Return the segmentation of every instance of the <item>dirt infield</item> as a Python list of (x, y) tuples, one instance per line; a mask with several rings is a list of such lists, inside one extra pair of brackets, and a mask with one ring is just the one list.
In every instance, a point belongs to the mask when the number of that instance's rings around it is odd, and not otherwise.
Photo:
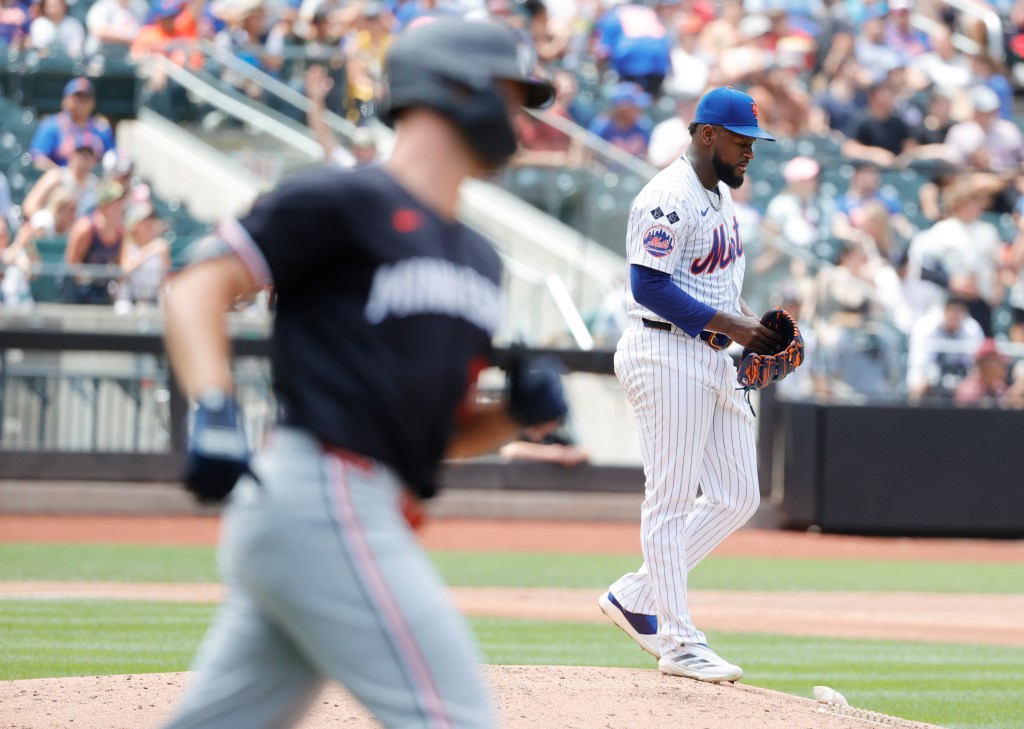
[[(716, 556), (800, 557), (981, 562), (1024, 562), (1024, 540), (1008, 541), (952, 539), (872, 538), (759, 529), (744, 529), (732, 535), (714, 551)], [(512, 521), (447, 519), (429, 521), (421, 532), (421, 540), (428, 549), (453, 550), (640, 554), (639, 524), (615, 522)], [(217, 516), (197, 517), (44, 516), (0, 515), (0, 542), (68, 542), (215, 545), (221, 522)]]
[[(665, 729), (669, 727), (691, 727), (697, 729), (863, 729), (881, 724), (831, 713), (814, 701), (740, 684), (719, 686), (664, 676), (655, 670), (521, 666), (484, 666), (484, 670), (497, 706), (500, 726), (509, 729), (596, 729), (600, 727), (621, 727), (631, 729)], [(0, 703), (5, 708), (0, 724), (5, 729), (51, 729), (64, 726), (79, 729), (137, 729), (156, 726), (170, 714), (186, 682), (188, 674), (147, 674), (128, 676), (112, 676), (0, 682)], [(379, 727), (369, 714), (339, 687), (331, 685), (316, 699), (300, 729), (323, 729), (340, 726), (362, 728)], [(929, 725), (877, 716), (887, 726), (902, 729), (927, 729)]]
[[(745, 686), (715, 686), (662, 676), (658, 671), (569, 667), (486, 666), (504, 727), (520, 729), (588, 729), (607, 726), (652, 729), (673, 726), (724, 729), (853, 729), (881, 725), (910, 729), (926, 725), (874, 715), (875, 722), (827, 713), (810, 700)], [(863, 593), (777, 593), (693, 591), (694, 619), (706, 629), (826, 636), (943, 641), (1024, 646), (1024, 625), (1011, 619), (1024, 613), (1024, 597)], [(0, 682), (0, 729), (154, 727), (167, 715), (182, 690), (185, 674), (153, 674)], [(734, 534), (715, 551), (718, 556), (811, 557), (840, 559), (993, 562), (1024, 562), (1024, 542), (953, 540), (872, 539), (747, 529)], [(426, 548), (442, 550), (509, 551), (640, 554), (637, 523), (607, 523), (445, 520), (430, 522), (420, 535)], [(0, 542), (68, 542), (213, 545), (220, 527), (218, 517), (133, 518), (82, 516), (0, 516)], [(556, 620), (601, 621), (592, 590), (453, 589), (456, 603), (466, 614)], [(216, 602), (224, 596), (220, 585), (37, 583), (0, 583), (0, 597), (105, 597)], [(358, 727), (378, 726), (340, 688), (330, 686), (315, 704), (302, 729), (342, 725)], [(970, 615), (970, 629), (959, 623)]]

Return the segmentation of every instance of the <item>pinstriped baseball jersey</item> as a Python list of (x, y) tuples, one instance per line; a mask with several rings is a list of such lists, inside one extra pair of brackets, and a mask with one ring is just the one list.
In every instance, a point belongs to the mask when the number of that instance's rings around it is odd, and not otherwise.
[[(627, 229), (627, 256), (630, 264), (637, 264), (670, 274), (673, 282), (692, 297), (717, 310), (732, 314), (741, 314), (739, 303), (746, 263), (735, 210), (729, 189), (724, 183), (718, 183), (718, 194), (703, 187), (692, 165), (682, 157), (663, 170), (650, 181), (636, 198), (630, 211)], [(627, 310), (631, 318), (661, 319), (656, 315), (636, 302), (630, 293), (627, 299)]]

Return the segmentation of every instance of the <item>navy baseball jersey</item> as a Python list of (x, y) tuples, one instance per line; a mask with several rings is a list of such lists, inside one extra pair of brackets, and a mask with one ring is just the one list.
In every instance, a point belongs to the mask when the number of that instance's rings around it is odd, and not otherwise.
[(500, 260), (489, 242), (462, 224), (445, 220), (414, 198), (380, 167), (349, 172), (322, 166), (287, 181), (256, 203), (249, 214), (219, 230), (259, 282), (274, 284), (277, 303), (271, 355), (275, 391), (281, 407), (283, 423), (307, 429), (323, 443), (351, 450), (392, 466), (415, 492), (424, 498), (436, 494), (436, 473), (469, 383), (489, 357), (492, 336), (500, 320)]

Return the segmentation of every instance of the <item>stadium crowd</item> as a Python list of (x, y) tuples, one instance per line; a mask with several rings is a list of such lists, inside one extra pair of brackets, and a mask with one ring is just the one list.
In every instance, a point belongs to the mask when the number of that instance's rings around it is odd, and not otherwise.
[[(520, 120), (523, 148), (514, 165), (552, 170), (608, 168), (607, 158), (593, 152), (596, 137), (655, 170), (685, 153), (695, 101), (710, 87), (727, 84), (743, 88), (755, 98), (761, 124), (783, 140), (794, 140), (783, 156), (759, 143), (754, 153), (772, 155), (777, 165), (761, 173), (755, 161), (749, 182), (735, 194), (748, 261), (749, 298), (756, 308), (779, 303), (798, 313), (810, 345), (812, 368), (784, 384), (789, 395), (847, 399), (930, 399), (1024, 407), (1024, 369), (1001, 355), (1002, 342), (1024, 344), (1024, 143), (1014, 110), (1018, 52), (1024, 52), (1024, 1), (976, 2), (1000, 16), (1005, 34), (993, 42), (979, 16), (955, 11), (937, 0), (725, 0), (659, 0), (643, 3), (602, 0), (165, 0), (79, 0), (70, 10), (65, 0), (4, 0), (0, 13), (0, 40), (13, 52), (122, 55), (139, 62), (156, 53), (196, 70), (208, 62), (195, 44), (202, 39), (308, 94), (314, 105), (308, 120), (329, 157), (350, 165), (374, 160), (372, 125), (383, 83), (383, 61), (392, 36), (425, 15), (454, 14), (497, 18), (513, 26), (535, 52), (538, 71), (554, 78), (559, 95), (546, 115), (572, 124), (574, 134), (528, 116)], [(123, 269), (113, 284), (69, 276), (64, 288), (69, 300), (93, 303), (156, 297), (170, 259), (146, 188), (116, 152), (109, 124), (91, 114), (96, 94), (86, 79), (69, 82), (61, 113), (41, 124), (32, 143), (33, 159), (43, 174), (23, 200), (4, 203), (4, 299), (23, 297), (31, 265), (33, 239), (67, 236), (66, 263), (111, 264)], [(155, 66), (144, 71), (146, 102), (174, 118), (189, 119), (184, 91)], [(339, 149), (322, 120), (328, 108), (364, 128), (353, 150)], [(216, 72), (255, 99), (273, 103), (260, 87), (222, 68)]]

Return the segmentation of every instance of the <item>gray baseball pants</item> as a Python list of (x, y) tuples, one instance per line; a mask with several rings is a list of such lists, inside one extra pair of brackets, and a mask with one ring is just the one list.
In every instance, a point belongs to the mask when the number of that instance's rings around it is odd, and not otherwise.
[(278, 428), (252, 465), (259, 482), (245, 476), (235, 488), (225, 511), (218, 560), (228, 593), (195, 659), (196, 675), (168, 729), (259, 729), (291, 726), (298, 721), (326, 678), (340, 682), (389, 729), (491, 729), (495, 722), (472, 634), (447, 595), (440, 577), (406, 524), (399, 505), (402, 486), (391, 470), (374, 461), (323, 449), (309, 434), (293, 428)]

